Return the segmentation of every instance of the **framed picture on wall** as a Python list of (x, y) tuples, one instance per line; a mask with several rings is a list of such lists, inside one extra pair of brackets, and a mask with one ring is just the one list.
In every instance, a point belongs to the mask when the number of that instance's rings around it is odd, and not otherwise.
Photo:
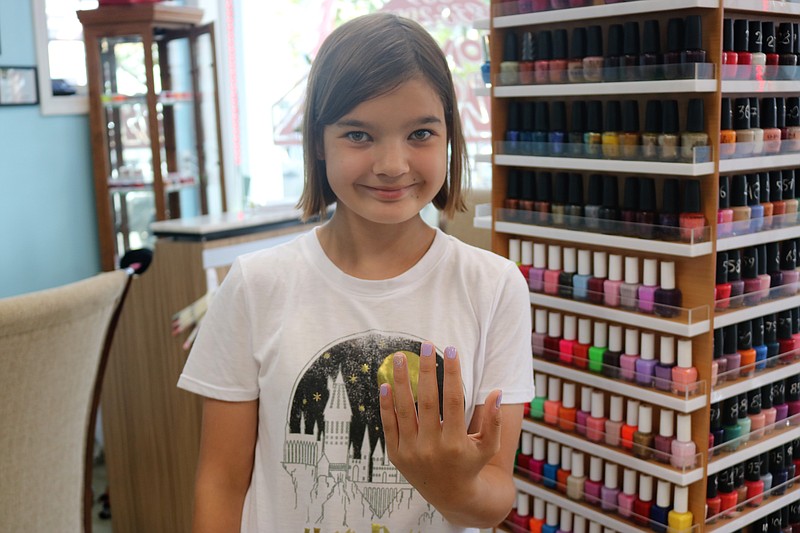
[(23, 105), (35, 105), (39, 103), (36, 67), (4, 67), (0, 66), (0, 106)]

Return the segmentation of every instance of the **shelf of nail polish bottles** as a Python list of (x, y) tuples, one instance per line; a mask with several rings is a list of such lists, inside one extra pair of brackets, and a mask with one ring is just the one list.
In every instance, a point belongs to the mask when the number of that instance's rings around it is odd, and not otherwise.
[(717, 223), (717, 230), (718, 237), (716, 246), (717, 252), (743, 248), (771, 242), (776, 242), (800, 237), (800, 213), (788, 213), (783, 215), (744, 220), (728, 223)]
[(497, 209), (494, 221), (495, 231), (522, 236), (543, 238), (580, 244), (585, 244), (590, 232), (592, 244), (600, 246), (682, 257), (696, 257), (712, 253), (711, 227), (690, 229), (615, 221), (521, 210)]
[(745, 307), (740, 304), (745, 298), (756, 298), (758, 294), (767, 291), (756, 291), (726, 300), (734, 304), (735, 308), (724, 311), (716, 310), (714, 321), (714, 328), (720, 328), (769, 314), (778, 312), (800, 306), (800, 294), (796, 294), (797, 283), (771, 287), (766, 296), (762, 298), (761, 303)]
[[(800, 414), (795, 414), (768, 427), (759, 429), (732, 441), (726, 442), (714, 447), (709, 453), (710, 457), (707, 469), (709, 475), (714, 474), (755, 457), (792, 441), (800, 437)], [(754, 438), (759, 434), (764, 435), (757, 439)]]
[[(733, 372), (738, 371), (737, 378), (722, 382), (716, 387), (712, 387), (711, 398), (711, 403), (716, 403), (739, 395), (755, 389), (784, 379), (788, 376), (800, 373), (800, 349), (795, 351), (778, 354), (770, 360), (764, 361), (765, 368), (750, 375), (744, 375), (746, 368), (741, 367)], [(724, 378), (731, 371), (719, 375), (720, 378)]]
[(772, 14), (800, 15), (800, 3), (788, 1), (774, 0), (723, 0), (722, 4), (725, 10), (756, 13), (761, 14), (767, 13)]
[(730, 173), (769, 169), (792, 166), (797, 166), (800, 161), (800, 141), (782, 141), (744, 142), (720, 144), (720, 154), (719, 169), (720, 173)]
[[(800, 480), (796, 477), (765, 492), (759, 496), (765, 500), (756, 506), (749, 506), (744, 502), (729, 510), (715, 516), (713, 524), (706, 523), (705, 532), (714, 532), (725, 533), (737, 531), (758, 520), (800, 499)], [(771, 495), (782, 491), (786, 491), (782, 495)], [(786, 488), (791, 484), (793, 488)]]

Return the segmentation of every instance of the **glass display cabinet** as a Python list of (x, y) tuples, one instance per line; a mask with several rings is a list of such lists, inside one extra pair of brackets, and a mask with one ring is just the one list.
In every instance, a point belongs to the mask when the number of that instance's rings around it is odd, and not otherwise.
[(221, 142), (213, 24), (201, 24), (204, 12), (197, 8), (154, 3), (148, 4), (106, 6), (77, 12), (84, 32), (89, 90), (91, 135), (101, 260), (103, 270), (112, 270), (127, 250), (153, 246), (154, 237), (148, 226), (154, 221), (225, 212), (226, 204)]

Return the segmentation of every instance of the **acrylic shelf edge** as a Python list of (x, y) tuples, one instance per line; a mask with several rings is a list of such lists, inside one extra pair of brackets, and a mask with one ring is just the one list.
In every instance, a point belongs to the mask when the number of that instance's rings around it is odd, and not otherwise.
[(747, 512), (740, 515), (735, 518), (727, 519), (718, 519), (716, 524), (704, 527), (706, 532), (723, 533), (731, 531), (735, 531), (753, 523), (757, 520), (767, 516), (799, 498), (800, 498), (800, 483), (795, 482), (795, 486), (784, 494), (780, 496), (770, 498), (770, 502), (764, 502), (757, 507), (751, 508)]
[(800, 80), (766, 80), (762, 81), (754, 80), (722, 80), (721, 85), (721, 91), (723, 95), (728, 94), (742, 94), (779, 93), (795, 93), (800, 91)]
[[(744, 0), (723, 0), (722, 6), (726, 10), (760, 13), (796, 15), (800, 15), (800, 4), (796, 4), (792, 2), (774, 1), (770, 1), (766, 2), (762, 1)], [(769, 7), (765, 10), (765, 4)]]
[(800, 225), (774, 229), (736, 236), (717, 238), (717, 252), (726, 251), (765, 243), (781, 241), (800, 237)]
[(775, 434), (768, 438), (764, 437), (754, 444), (749, 444), (745, 448), (708, 462), (707, 469), (708, 475), (714, 474), (740, 463), (744, 462), (776, 447), (780, 446), (800, 437), (800, 426), (793, 426), (792, 428)]
[(723, 159), (719, 161), (719, 172), (723, 173), (753, 170), (762, 170), (789, 166), (796, 165), (800, 165), (800, 152), (796, 153), (782, 154), (754, 157), (727, 159)]
[(714, 322), (714, 329), (716, 329), (769, 314), (778, 312), (800, 306), (800, 294), (787, 297), (761, 304), (732, 311), (721, 313), (715, 313)]
[(633, 94), (660, 94), (672, 92), (693, 93), (712, 92), (716, 91), (717, 81), (713, 79), (691, 79), (687, 80), (671, 80), (589, 83), (537, 85), (502, 86), (495, 86), (495, 97), (502, 98), (561, 96), (583, 96)]
[(742, 379), (738, 382), (724, 387), (716, 391), (712, 389), (710, 403), (716, 403), (760, 387), (785, 379), (787, 375), (791, 375), (800, 372), (800, 361), (787, 365), (783, 365), (774, 367), (766, 372)]
[(495, 158), (495, 164), (503, 166), (513, 166), (531, 168), (541, 168), (603, 172), (637, 173), (688, 176), (699, 176), (712, 174), (714, 170), (714, 162), (692, 164), (654, 161), (638, 161), (619, 159), (582, 158), (538, 156), (524, 156), (497, 154)]

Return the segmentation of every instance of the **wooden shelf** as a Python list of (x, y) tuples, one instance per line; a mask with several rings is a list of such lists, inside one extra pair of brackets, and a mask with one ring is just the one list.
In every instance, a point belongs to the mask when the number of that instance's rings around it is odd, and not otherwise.
[[(642, 161), (615, 159), (525, 156), (496, 154), (494, 159), (497, 165), (508, 166), (566, 170), (578, 170), (596, 172), (673, 175), (678, 176), (700, 176), (712, 174), (716, 165), (712, 162), (692, 164), (654, 161)], [(630, 3), (646, 1), (650, 0), (635, 0)]]

